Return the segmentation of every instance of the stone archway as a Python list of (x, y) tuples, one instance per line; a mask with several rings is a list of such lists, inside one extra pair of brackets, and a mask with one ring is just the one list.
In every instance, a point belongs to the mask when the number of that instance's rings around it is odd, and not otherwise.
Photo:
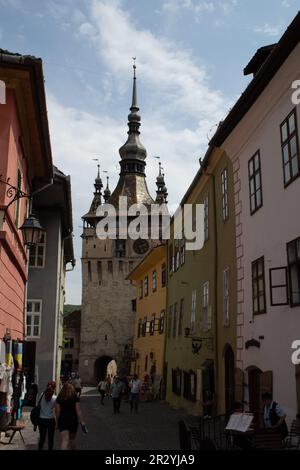
[(112, 360), (114, 358), (105, 355), (100, 357), (95, 361), (94, 366), (94, 378), (97, 384), (101, 380), (106, 378), (107, 374), (107, 369), (108, 365)]

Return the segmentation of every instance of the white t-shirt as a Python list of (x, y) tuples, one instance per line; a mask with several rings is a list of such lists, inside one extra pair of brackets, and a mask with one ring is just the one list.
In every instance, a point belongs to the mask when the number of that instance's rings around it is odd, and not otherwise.
[(131, 383), (131, 393), (132, 393), (136, 394), (140, 392), (141, 388), (141, 384), (142, 385), (140, 380), (138, 379), (136, 380), (132, 380)]
[(47, 402), (45, 396), (42, 397), (40, 404), (40, 418), (43, 419), (52, 419), (55, 417), (54, 414), (54, 410), (56, 399), (56, 395), (53, 395), (48, 403), (48, 400)]

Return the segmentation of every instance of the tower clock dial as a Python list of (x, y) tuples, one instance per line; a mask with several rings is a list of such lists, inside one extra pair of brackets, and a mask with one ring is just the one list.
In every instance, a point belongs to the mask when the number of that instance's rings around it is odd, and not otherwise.
[(133, 245), (133, 249), (135, 253), (140, 254), (145, 254), (149, 249), (149, 244), (147, 240), (143, 239), (138, 239), (134, 241)]

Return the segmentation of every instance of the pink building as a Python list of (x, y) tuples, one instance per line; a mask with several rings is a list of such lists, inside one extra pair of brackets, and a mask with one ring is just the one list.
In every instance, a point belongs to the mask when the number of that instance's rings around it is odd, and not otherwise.
[(244, 70), (245, 74), (253, 73), (252, 81), (213, 137), (211, 145), (223, 147), (233, 162), (236, 222), (237, 290), (238, 299), (237, 314), (237, 369), (236, 380), (244, 384), (244, 398), (249, 404), (250, 410), (258, 414), (261, 410), (261, 392), (272, 391), (274, 399), (285, 409), (289, 423), (300, 411), (300, 366), (292, 363), (292, 343), (300, 338), (300, 150), (299, 146), (300, 130), (300, 106), (292, 102), (292, 83), (300, 78), (300, 14), (298, 14), (278, 43), (259, 49)]
[(27, 253), (23, 243), (22, 235), (19, 229), (29, 211), (29, 200), (27, 196), (14, 200), (16, 192), (10, 185), (28, 195), (51, 182), (52, 176), (52, 162), (45, 97), (44, 84), (41, 59), (9, 53), (0, 49), (0, 81), (5, 83), (5, 100), (1, 99), (0, 106), (0, 340), (6, 333), (10, 333), (13, 340), (24, 338), (24, 311), (25, 289), (27, 278)]

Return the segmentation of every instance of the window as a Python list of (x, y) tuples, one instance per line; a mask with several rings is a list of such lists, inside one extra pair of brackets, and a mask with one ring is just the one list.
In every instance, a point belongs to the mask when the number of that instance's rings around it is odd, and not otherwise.
[(155, 292), (156, 290), (156, 271), (155, 269), (152, 273), (152, 291)]
[(142, 324), (142, 320), (140, 319), (139, 318), (138, 324), (137, 337), (139, 338), (141, 335)]
[(152, 314), (150, 324), (150, 330), (149, 328), (150, 335), (154, 335), (155, 323), (155, 314)]
[(180, 260), (181, 266), (184, 265), (185, 261), (185, 242), (184, 238), (180, 240)]
[(108, 272), (112, 274), (113, 272), (113, 265), (112, 261), (108, 261)]
[(292, 307), (295, 306), (300, 305), (300, 237), (292, 241), (287, 244), (288, 258), (288, 272), (289, 276), (290, 296), (290, 304)]
[(101, 261), (97, 261), (97, 267), (98, 279), (100, 283), (102, 280), (102, 266)]
[(196, 401), (196, 373), (191, 370), (189, 372), (185, 371), (183, 373), (183, 395), (186, 400), (192, 401)]
[(172, 326), (173, 310), (173, 306), (170, 306), (169, 308), (168, 325), (168, 338), (172, 337), (171, 336)]
[(203, 205), (204, 203), (204, 241), (207, 241), (209, 236), (209, 220), (208, 203), (208, 195), (204, 200)]
[(115, 244), (116, 250), (116, 257), (125, 257), (126, 255), (126, 240), (121, 239), (117, 239), (116, 242), (116, 246)]
[(228, 218), (228, 171), (226, 167), (222, 172), (221, 175), (221, 184), (222, 204), (222, 213), (223, 221), (227, 220)]
[(253, 157), (249, 160), (248, 165), (249, 186), (250, 206), (250, 211), (251, 215), (255, 213), (262, 205), (262, 183), (261, 172), (260, 153), (258, 150)]
[(286, 186), (298, 177), (300, 173), (299, 154), (299, 149), (297, 131), (297, 126), (296, 111), (295, 108), (283, 122), (280, 127), (282, 155), (283, 165), (284, 185)]
[(119, 261), (119, 272), (123, 272), (123, 261)]
[(165, 310), (162, 310), (160, 314), (159, 327), (159, 332), (161, 335), (164, 331), (165, 315)]
[(142, 299), (143, 297), (143, 282), (144, 281), (140, 280), (139, 293), (139, 299)]
[(176, 337), (177, 329), (177, 312), (178, 306), (177, 301), (174, 306), (173, 321), (173, 337)]
[(65, 349), (70, 349), (74, 348), (74, 338), (66, 337), (64, 341), (65, 347), (64, 345)]
[(178, 336), (181, 336), (182, 332), (183, 319), (184, 309), (184, 299), (181, 299), (180, 304), (179, 316), (178, 321)]
[(178, 245), (176, 246), (175, 247), (174, 264), (174, 270), (177, 271), (180, 267), (180, 250)]
[(146, 276), (144, 280), (144, 296), (148, 296), (148, 276)]
[(252, 291), (253, 315), (266, 313), (266, 305), (265, 286), (264, 263), (264, 257), (262, 257), (252, 262)]
[(202, 328), (205, 332), (211, 329), (211, 318), (209, 306), (209, 282), (203, 283), (202, 307)]
[(135, 312), (136, 312), (136, 299), (132, 299), (131, 304), (132, 302), (132, 311)]
[(39, 338), (41, 334), (41, 322), (42, 304), (42, 300), (27, 300), (26, 317), (26, 336), (32, 338)]
[(144, 371), (147, 372), (148, 366), (148, 355), (146, 355), (145, 360), (145, 362)]
[(226, 268), (223, 272), (223, 312), (224, 326), (229, 326), (229, 268)]
[(142, 322), (142, 336), (145, 336), (146, 335), (147, 323), (147, 317), (144, 317), (143, 321)]
[(40, 240), (35, 246), (31, 247), (30, 246), (29, 255), (29, 265), (30, 267), (39, 268), (44, 268), (45, 266), (46, 243), (46, 232), (42, 232)]
[(163, 262), (161, 270), (162, 282), (162, 287), (165, 287), (166, 285), (166, 264), (164, 263)]
[(172, 273), (173, 271), (173, 246), (171, 243), (169, 246), (169, 273)]
[(196, 309), (196, 290), (193, 290), (192, 293), (191, 314), (191, 318), (190, 323), (191, 333), (194, 332), (195, 328)]

